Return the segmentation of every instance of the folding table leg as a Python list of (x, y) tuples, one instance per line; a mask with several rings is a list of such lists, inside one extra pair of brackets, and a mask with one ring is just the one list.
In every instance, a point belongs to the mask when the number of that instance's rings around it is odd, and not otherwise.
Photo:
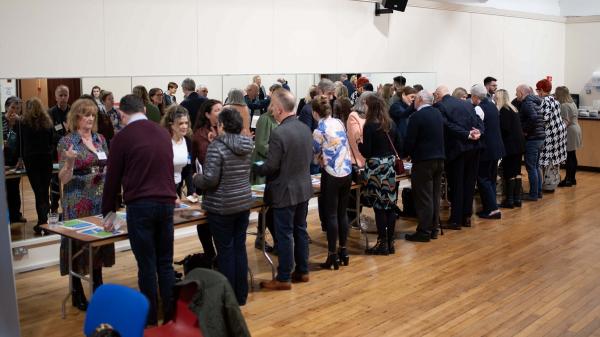
[(265, 239), (262, 246), (263, 254), (271, 268), (272, 274), (272, 278), (275, 279), (275, 276), (276, 272), (274, 264), (270, 256), (266, 251), (266, 216), (268, 209), (268, 207), (264, 206), (261, 210), (262, 215), (260, 223), (263, 235), (264, 235)]
[(62, 311), (62, 318), (65, 319), (66, 317), (66, 304), (72, 293), (73, 287), (71, 274), (73, 273), (72, 266), (72, 240), (67, 238), (68, 242), (68, 266), (69, 274), (68, 272), (69, 278), (69, 289), (68, 293), (63, 300), (61, 309)]

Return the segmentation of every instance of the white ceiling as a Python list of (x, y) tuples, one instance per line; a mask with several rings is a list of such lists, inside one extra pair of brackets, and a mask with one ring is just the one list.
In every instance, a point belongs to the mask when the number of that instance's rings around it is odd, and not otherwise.
[(448, 2), (465, 3), (471, 5), (526, 12), (558, 16), (583, 16), (600, 15), (600, 0), (489, 0), (482, 4), (475, 0), (437, 0)]

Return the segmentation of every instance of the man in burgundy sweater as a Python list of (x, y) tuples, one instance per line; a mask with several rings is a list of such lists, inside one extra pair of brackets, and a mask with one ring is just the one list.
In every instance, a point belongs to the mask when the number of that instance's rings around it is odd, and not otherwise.
[(111, 147), (109, 156), (102, 203), (102, 215), (117, 211), (117, 195), (123, 187), (123, 198), (126, 205), (126, 217), (130, 243), (138, 265), (138, 280), (139, 290), (150, 300), (150, 311), (148, 317), (148, 325), (157, 325), (157, 275), (164, 312), (169, 312), (172, 290), (175, 281), (173, 266), (173, 245), (174, 237), (173, 214), (176, 197), (174, 177), (173, 154), (170, 135), (164, 128), (146, 118), (143, 100), (133, 95), (128, 95), (121, 98), (119, 112), (123, 121), (127, 126), (117, 133), (111, 142)]

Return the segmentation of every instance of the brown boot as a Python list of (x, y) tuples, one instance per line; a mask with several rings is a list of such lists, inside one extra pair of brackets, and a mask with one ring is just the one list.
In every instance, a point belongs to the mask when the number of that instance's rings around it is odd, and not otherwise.
[(291, 282), (281, 282), (275, 279), (274, 279), (270, 281), (264, 281), (260, 282), (260, 287), (263, 288), (273, 290), (291, 290)]

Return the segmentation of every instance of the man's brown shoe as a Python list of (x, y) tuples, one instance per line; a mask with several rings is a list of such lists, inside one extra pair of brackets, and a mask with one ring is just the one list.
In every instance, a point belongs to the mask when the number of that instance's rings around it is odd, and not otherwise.
[(296, 272), (293, 272), (291, 275), (292, 283), (302, 283), (309, 282), (309, 275), (308, 273), (304, 274)]
[(281, 282), (275, 279), (274, 279), (270, 281), (264, 281), (260, 282), (261, 289), (262, 288), (273, 290), (291, 290), (291, 282)]

